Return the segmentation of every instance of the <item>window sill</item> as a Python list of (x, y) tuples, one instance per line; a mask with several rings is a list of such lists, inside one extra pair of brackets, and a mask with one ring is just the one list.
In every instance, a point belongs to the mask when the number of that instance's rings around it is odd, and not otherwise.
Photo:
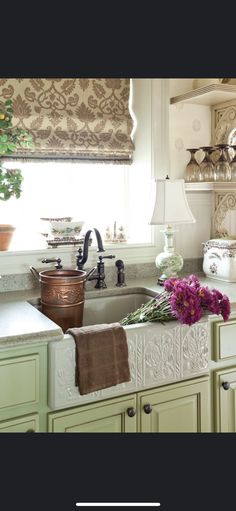
[[(13, 274), (28, 273), (30, 266), (34, 266), (37, 268), (41, 268), (44, 266), (41, 262), (44, 257), (56, 258), (60, 257), (62, 261), (63, 266), (68, 267), (76, 267), (76, 255), (78, 250), (78, 246), (74, 247), (68, 247), (48, 248), (35, 250), (5, 251), (0, 252), (0, 266), (2, 275)], [(116, 259), (123, 259), (125, 264), (131, 264), (148, 263), (154, 261), (158, 251), (156, 246), (154, 243), (126, 244), (122, 243), (116, 244), (115, 243), (104, 245), (105, 251), (104, 255), (110, 254), (115, 255)], [(95, 246), (89, 247), (89, 255), (85, 267), (88, 268), (95, 265), (98, 257), (98, 253)], [(114, 265), (114, 260), (110, 260), (106, 260), (106, 265), (110, 266)]]

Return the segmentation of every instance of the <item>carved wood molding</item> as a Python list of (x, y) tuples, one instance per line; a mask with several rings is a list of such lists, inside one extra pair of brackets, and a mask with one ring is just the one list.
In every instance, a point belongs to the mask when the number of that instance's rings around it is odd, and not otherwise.
[(214, 145), (218, 144), (225, 143), (232, 145), (236, 143), (236, 103), (235, 101), (228, 104), (223, 104), (219, 106), (213, 108), (213, 143)]
[(229, 237), (230, 235), (225, 226), (224, 223), (227, 214), (229, 210), (236, 210), (236, 190), (231, 192), (215, 192), (215, 207), (213, 216), (212, 237), (215, 238), (220, 238)]

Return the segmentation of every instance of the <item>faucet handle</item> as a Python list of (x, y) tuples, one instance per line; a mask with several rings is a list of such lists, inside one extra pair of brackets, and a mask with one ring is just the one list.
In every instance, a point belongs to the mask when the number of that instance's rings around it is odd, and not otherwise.
[(45, 258), (40, 262), (48, 264), (46, 263), (56, 262), (55, 268), (58, 269), (59, 269), (63, 268), (61, 264), (61, 259), (59, 258), (53, 258), (51, 259)]
[(114, 255), (110, 255), (106, 256), (99, 256), (99, 259), (101, 263), (104, 258), (107, 258), (111, 259), (117, 257)]

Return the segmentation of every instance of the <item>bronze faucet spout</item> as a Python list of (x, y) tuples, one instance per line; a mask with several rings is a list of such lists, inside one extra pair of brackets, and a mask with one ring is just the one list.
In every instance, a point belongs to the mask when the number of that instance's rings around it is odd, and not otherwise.
[(88, 256), (89, 239), (92, 231), (93, 230), (96, 236), (97, 244), (97, 252), (103, 252), (105, 251), (103, 245), (101, 236), (99, 232), (96, 228), (94, 228), (88, 230), (85, 235), (83, 247), (83, 250), (79, 249), (78, 251), (78, 255), (76, 257), (77, 264), (76, 269), (78, 269), (82, 270), (85, 263), (86, 263)]

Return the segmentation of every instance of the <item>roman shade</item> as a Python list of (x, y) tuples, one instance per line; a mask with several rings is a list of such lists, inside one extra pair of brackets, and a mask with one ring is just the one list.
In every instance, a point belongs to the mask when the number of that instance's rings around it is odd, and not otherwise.
[(131, 115), (129, 106), (130, 94), (130, 79), (110, 78), (75, 78), (67, 79), (17, 78), (15, 79), (0, 79), (0, 100), (12, 99), (13, 103), (13, 126), (28, 130), (32, 134), (34, 149), (26, 149), (20, 148), (10, 157), (21, 158), (79, 159), (93, 161), (110, 161), (131, 163), (134, 146), (131, 135), (133, 128), (133, 119)]

